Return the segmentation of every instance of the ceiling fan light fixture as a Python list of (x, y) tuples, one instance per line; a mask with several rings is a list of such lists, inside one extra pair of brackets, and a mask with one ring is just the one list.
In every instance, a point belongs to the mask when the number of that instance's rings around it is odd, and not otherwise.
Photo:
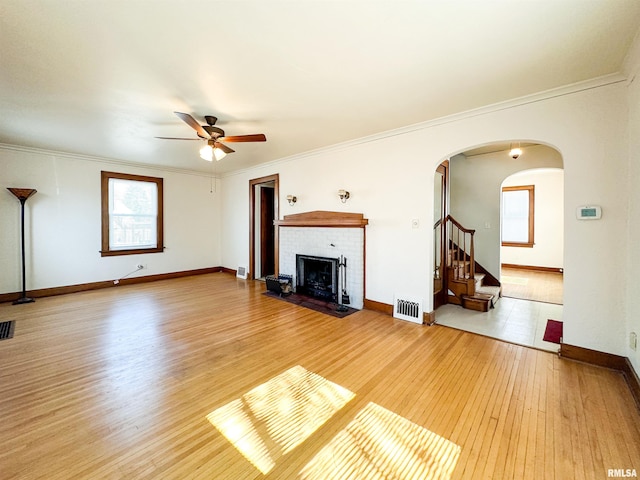
[(219, 161), (227, 155), (223, 150), (217, 147), (215, 149), (214, 147), (212, 151), (217, 161)]
[(212, 162), (213, 160), (214, 153), (214, 149), (209, 145), (205, 145), (205, 146), (201, 148), (199, 152), (202, 159)]

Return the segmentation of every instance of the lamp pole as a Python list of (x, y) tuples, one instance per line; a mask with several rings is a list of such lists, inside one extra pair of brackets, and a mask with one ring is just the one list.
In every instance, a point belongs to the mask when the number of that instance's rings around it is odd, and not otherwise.
[(13, 195), (17, 197), (21, 204), (21, 248), (22, 270), (22, 297), (12, 303), (15, 305), (34, 302), (35, 300), (26, 296), (26, 280), (25, 257), (25, 204), (27, 199), (38, 191), (34, 189), (18, 188), (7, 188)]

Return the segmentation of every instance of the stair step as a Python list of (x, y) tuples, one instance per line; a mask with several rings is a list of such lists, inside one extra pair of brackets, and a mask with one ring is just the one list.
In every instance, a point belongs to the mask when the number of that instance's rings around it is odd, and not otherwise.
[(493, 296), (491, 295), (476, 293), (475, 295), (471, 296), (466, 295), (462, 296), (462, 305), (464, 308), (482, 312), (488, 312), (491, 307), (493, 307)]
[(477, 288), (476, 287), (476, 292), (479, 293), (490, 295), (497, 297), (499, 297), (501, 292), (501, 287), (497, 286), (492, 286), (482, 285), (481, 287)]
[(484, 285), (476, 289), (476, 294), (491, 296), (491, 308), (495, 307), (496, 302), (500, 299), (501, 293), (501, 287), (497, 286), (492, 286)]

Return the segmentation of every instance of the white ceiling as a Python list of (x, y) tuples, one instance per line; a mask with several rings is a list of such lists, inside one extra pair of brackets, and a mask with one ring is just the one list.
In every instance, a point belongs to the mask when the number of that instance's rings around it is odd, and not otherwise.
[(639, 0), (468, 0), (362, 1), (302, 0), (283, 1), (53, 0), (1, 0), (0, 9), (0, 143), (210, 172), (212, 166), (198, 157), (199, 142), (161, 141), (156, 136), (188, 137), (196, 134), (171, 112), (188, 112), (201, 121), (204, 114), (216, 115), (228, 135), (265, 133), (268, 142), (228, 144), (237, 151), (216, 164), (216, 173), (224, 173), (354, 139), (621, 71), (627, 54), (640, 25)]

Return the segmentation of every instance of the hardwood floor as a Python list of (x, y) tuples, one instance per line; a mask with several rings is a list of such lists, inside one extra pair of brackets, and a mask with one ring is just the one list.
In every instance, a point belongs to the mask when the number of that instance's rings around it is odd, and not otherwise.
[(640, 416), (623, 377), (616, 372), (558, 358), (551, 354), (440, 326), (420, 326), (366, 310), (339, 320), (262, 295), (264, 283), (239, 280), (229, 274), (219, 273), (40, 299), (36, 303), (16, 306), (0, 304), (0, 321), (17, 320), (14, 338), (0, 341), (0, 479), (268, 479), (489, 478), (574, 479), (607, 478), (607, 469), (640, 469)]
[(502, 295), (506, 297), (522, 299), (555, 304), (563, 304), (563, 273), (548, 272), (509, 267), (502, 267), (501, 272)]

